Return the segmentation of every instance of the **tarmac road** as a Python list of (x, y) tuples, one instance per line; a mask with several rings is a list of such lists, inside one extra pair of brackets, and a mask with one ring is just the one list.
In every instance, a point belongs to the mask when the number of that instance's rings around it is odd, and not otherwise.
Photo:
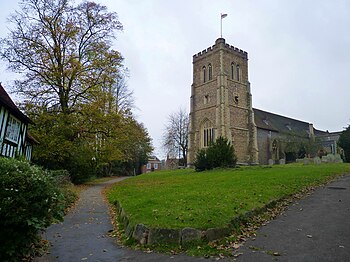
[(237, 258), (237, 261), (278, 261), (309, 262), (313, 261), (318, 262), (325, 261), (329, 262), (338, 261), (350, 261), (350, 175), (346, 175), (326, 186), (317, 189), (309, 196), (296, 202), (292, 205), (280, 216), (265, 226), (259, 229), (255, 240), (251, 239), (246, 242), (244, 246), (238, 249), (236, 253), (244, 253)]

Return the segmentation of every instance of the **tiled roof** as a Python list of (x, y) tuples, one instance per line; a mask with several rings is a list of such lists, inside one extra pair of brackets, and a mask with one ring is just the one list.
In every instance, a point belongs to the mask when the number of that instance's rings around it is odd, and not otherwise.
[(13, 115), (24, 122), (28, 123), (32, 123), (32, 122), (26, 115), (21, 112), (12, 100), (0, 83), (0, 103), (6, 107)]
[[(258, 109), (254, 108), (254, 117), (255, 123), (258, 128), (281, 133), (295, 134), (305, 136), (309, 136), (309, 123), (302, 121), (283, 116), (268, 112)], [(316, 136), (328, 133), (314, 128), (314, 133)]]
[(155, 156), (150, 156), (148, 159), (148, 161), (155, 161), (160, 162), (160, 160)]

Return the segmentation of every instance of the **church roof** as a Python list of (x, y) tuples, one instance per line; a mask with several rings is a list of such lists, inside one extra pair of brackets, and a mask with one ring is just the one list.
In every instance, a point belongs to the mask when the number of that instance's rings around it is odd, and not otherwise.
[[(283, 116), (272, 113), (258, 109), (254, 108), (254, 117), (255, 123), (258, 128), (281, 133), (295, 134), (303, 136), (309, 136), (309, 129), (310, 123)], [(327, 134), (327, 132), (321, 131), (316, 129), (312, 127), (315, 135), (317, 136), (320, 135)]]
[(11, 113), (12, 114), (24, 122), (28, 123), (32, 123), (32, 122), (26, 115), (21, 112), (12, 100), (0, 83), (0, 104), (7, 108)]

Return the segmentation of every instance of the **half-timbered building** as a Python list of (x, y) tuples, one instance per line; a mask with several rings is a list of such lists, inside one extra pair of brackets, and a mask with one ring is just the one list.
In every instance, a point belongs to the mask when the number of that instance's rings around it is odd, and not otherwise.
[(0, 155), (2, 156), (9, 157), (24, 156), (27, 160), (31, 160), (33, 144), (37, 143), (33, 137), (28, 134), (28, 124), (33, 123), (26, 115), (21, 112), (12, 100), (0, 83)]

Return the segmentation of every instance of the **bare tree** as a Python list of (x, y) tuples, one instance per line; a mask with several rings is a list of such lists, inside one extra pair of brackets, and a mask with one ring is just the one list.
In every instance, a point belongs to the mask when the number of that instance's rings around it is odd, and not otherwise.
[(113, 87), (113, 95), (115, 99), (116, 111), (119, 112), (124, 112), (133, 109), (135, 105), (134, 96), (134, 95), (133, 91), (129, 89), (126, 81), (127, 75), (125, 74), (120, 76), (119, 76)]
[(85, 1), (76, 6), (72, 5), (73, 0), (21, 0), (21, 10), (12, 15), (9, 20), (14, 26), (7, 37), (0, 39), (0, 57), (9, 63), (8, 69), (25, 75), (21, 80), (16, 82), (15, 88), (17, 92), (30, 99), (32, 103), (44, 104), (48, 106), (59, 103), (61, 110), (65, 113), (69, 113), (75, 105), (90, 100), (96, 89), (117, 81), (110, 76), (115, 76), (121, 66), (122, 58), (119, 52), (112, 49), (112, 41), (115, 37), (115, 30), (122, 30), (122, 26), (119, 21), (116, 13), (108, 12), (106, 7), (92, 2)]
[(183, 161), (182, 163), (185, 167), (187, 164), (188, 138), (189, 126), (189, 115), (184, 109), (180, 109), (179, 111), (170, 115), (167, 122), (163, 136), (163, 146), (166, 151), (168, 155), (175, 157), (179, 156), (179, 162), (182, 157)]

